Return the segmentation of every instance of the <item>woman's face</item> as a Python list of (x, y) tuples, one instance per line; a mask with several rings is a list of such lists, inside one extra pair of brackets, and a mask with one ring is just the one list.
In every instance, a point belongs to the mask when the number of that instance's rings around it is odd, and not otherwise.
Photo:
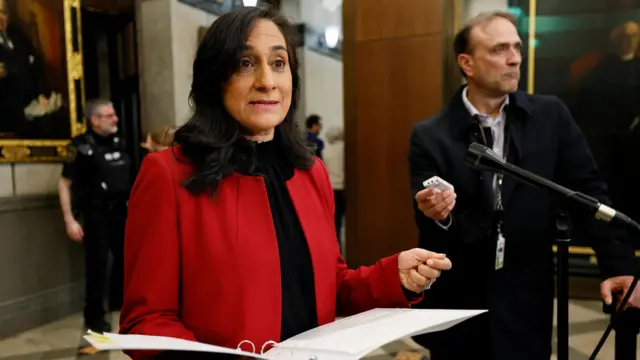
[(257, 140), (269, 140), (273, 138), (274, 128), (282, 122), (287, 114), (291, 105), (292, 93), (292, 79), (285, 39), (278, 27), (272, 21), (262, 19), (257, 21), (248, 39), (237, 70), (228, 81), (224, 89), (224, 104), (227, 111), (246, 128), (250, 131), (253, 138)]

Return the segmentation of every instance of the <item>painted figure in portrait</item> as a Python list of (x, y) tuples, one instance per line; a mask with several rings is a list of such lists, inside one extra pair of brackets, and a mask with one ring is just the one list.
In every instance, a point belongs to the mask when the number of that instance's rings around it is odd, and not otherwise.
[(640, 181), (640, 167), (636, 166), (640, 140), (640, 81), (640, 26), (636, 21), (630, 20), (615, 26), (609, 35), (606, 50), (598, 52), (591, 65), (586, 67), (576, 80), (579, 100), (574, 106), (576, 118), (590, 143), (596, 160), (609, 186), (612, 199), (618, 208), (636, 220), (640, 215), (637, 200), (640, 196), (640, 192), (636, 184)]
[(70, 126), (68, 101), (63, 2), (43, 0), (0, 0), (0, 140), (7, 139), (70, 139)]

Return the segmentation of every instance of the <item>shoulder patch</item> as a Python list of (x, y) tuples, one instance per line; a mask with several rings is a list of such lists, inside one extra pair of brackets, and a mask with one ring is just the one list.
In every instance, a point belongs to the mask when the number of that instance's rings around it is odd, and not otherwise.
[(64, 162), (71, 163), (75, 160), (77, 156), (77, 151), (78, 153), (76, 146), (72, 145), (69, 145), (67, 151), (67, 155)]
[(80, 144), (76, 146), (78, 152), (82, 155), (87, 156), (91, 156), (93, 153), (93, 149), (91, 145), (87, 144)]

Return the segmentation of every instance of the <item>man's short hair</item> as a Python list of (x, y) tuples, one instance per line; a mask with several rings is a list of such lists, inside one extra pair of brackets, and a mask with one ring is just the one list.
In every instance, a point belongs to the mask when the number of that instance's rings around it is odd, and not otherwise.
[(473, 50), (470, 45), (470, 35), (473, 29), (478, 26), (485, 25), (493, 20), (497, 18), (502, 18), (511, 22), (514, 26), (518, 25), (517, 17), (507, 11), (493, 11), (489, 12), (483, 12), (468, 20), (465, 24), (456, 34), (453, 43), (453, 48), (456, 58), (461, 54), (470, 54)]
[(85, 105), (84, 112), (85, 117), (88, 119), (100, 112), (100, 109), (104, 106), (106, 106), (113, 105), (111, 101), (105, 99), (97, 98), (96, 99), (92, 99), (87, 101)]
[(314, 126), (319, 124), (321, 119), (321, 118), (319, 115), (313, 114), (309, 116), (308, 116), (306, 120), (306, 127), (307, 129), (311, 129)]

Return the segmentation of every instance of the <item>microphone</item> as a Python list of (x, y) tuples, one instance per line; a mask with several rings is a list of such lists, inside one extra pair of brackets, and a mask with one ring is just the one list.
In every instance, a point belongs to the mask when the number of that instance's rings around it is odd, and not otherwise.
[(622, 224), (632, 227), (636, 230), (640, 230), (640, 225), (624, 214), (606, 205), (602, 204), (596, 199), (583, 193), (571, 190), (542, 177), (509, 163), (492, 150), (481, 144), (474, 142), (469, 147), (465, 157), (465, 163), (477, 170), (493, 172), (509, 176), (520, 182), (549, 191), (564, 198), (573, 200), (589, 208), (594, 214), (596, 219), (610, 223), (617, 224)]

